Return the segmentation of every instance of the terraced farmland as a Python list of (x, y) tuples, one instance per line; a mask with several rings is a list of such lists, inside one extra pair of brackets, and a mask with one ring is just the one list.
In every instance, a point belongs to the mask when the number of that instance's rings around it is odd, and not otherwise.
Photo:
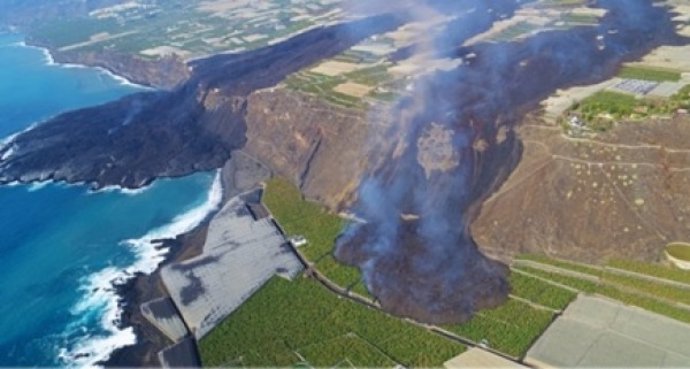
[(308, 240), (308, 244), (301, 247), (300, 251), (308, 261), (312, 263), (316, 269), (333, 282), (344, 288), (359, 286), (355, 292), (363, 296), (371, 298), (365, 287), (361, 282), (362, 278), (360, 271), (356, 268), (338, 262), (333, 256), (333, 249), (336, 238), (345, 226), (345, 221), (338, 216), (330, 213), (324, 208), (317, 204), (305, 200), (297, 188), (285, 179), (275, 178), (268, 182), (264, 194), (264, 202), (287, 234), (292, 236), (299, 235), (303, 236)]
[(397, 364), (413, 367), (437, 367), (466, 349), (463, 345), (402, 320), (345, 299), (341, 299), (312, 280), (302, 279), (290, 282), (281, 278), (274, 278), (199, 343), (203, 366), (217, 366), (287, 367), (305, 361), (309, 364), (320, 367), (347, 366), (353, 365), (363, 367), (376, 366), (391, 367)]
[(90, 12), (89, 16), (84, 18), (72, 17), (56, 18), (34, 27), (29, 36), (53, 47), (65, 50), (92, 51), (110, 50), (115, 52), (136, 54), (146, 58), (155, 58), (174, 53), (186, 59), (199, 57), (220, 52), (249, 50), (261, 47), (316, 26), (336, 22), (344, 17), (337, 3), (327, 3), (316, 0), (293, 1), (288, 7), (282, 0), (271, 0), (255, 4), (251, 2), (193, 1), (170, 0), (166, 1), (144, 1), (134, 0), (125, 4), (106, 7)]
[(527, 255), (516, 258), (512, 269), (564, 285), (579, 291), (604, 296), (685, 322), (690, 322), (690, 272), (660, 265), (621, 260), (615, 260), (602, 267), (596, 267), (535, 255)]
[[(443, 328), (463, 338), (479, 343), (483, 342), (493, 349), (514, 357), (519, 357), (525, 353), (531, 344), (547, 327), (553, 319), (556, 311), (564, 309), (574, 298), (577, 293), (523, 274), (513, 273), (511, 281), (515, 298), (497, 309), (481, 311), (468, 323), (448, 326)], [(303, 235), (309, 240), (309, 244), (300, 248), (304, 256), (314, 264), (314, 268), (338, 285), (362, 296), (370, 297), (359, 270), (339, 263), (331, 254), (335, 239), (345, 223), (339, 216), (328, 213), (318, 205), (304, 200), (298, 189), (284, 179), (273, 179), (267, 183), (264, 198), (264, 202), (289, 235)]]
[(575, 299), (577, 293), (548, 283), (531, 276), (517, 272), (512, 272), (510, 280), (513, 295), (530, 301), (543, 306), (556, 310), (564, 310), (570, 302)]
[(543, 333), (554, 318), (555, 314), (549, 310), (535, 308), (524, 302), (511, 299), (505, 304), (495, 309), (481, 311), (468, 323), (443, 327), (458, 335), (486, 345), (494, 349), (514, 357), (518, 358), (524, 355), (535, 340)]
[(608, 263), (608, 266), (618, 269), (629, 271), (635, 273), (644, 274), (650, 276), (666, 279), (683, 283), (690, 284), (690, 272), (657, 264), (651, 264), (629, 260), (615, 259)]

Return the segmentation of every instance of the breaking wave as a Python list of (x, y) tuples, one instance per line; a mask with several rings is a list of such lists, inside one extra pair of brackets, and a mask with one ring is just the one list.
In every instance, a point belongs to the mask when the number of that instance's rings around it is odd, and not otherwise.
[[(155, 244), (155, 240), (171, 238), (190, 231), (198, 225), (212, 212), (219, 208), (222, 198), (222, 190), (219, 173), (217, 173), (207, 197), (203, 203), (176, 217), (168, 224), (150, 231), (141, 238), (122, 240), (121, 245), (128, 248), (135, 256), (135, 262), (124, 269), (113, 266), (103, 269), (84, 278), (81, 288), (84, 297), (72, 308), (71, 313), (82, 318), (71, 323), (63, 334), (66, 339), (66, 346), (59, 349), (58, 358), (63, 365), (71, 367), (93, 367), (108, 359), (115, 350), (137, 343), (137, 338), (133, 327), (121, 327), (122, 299), (117, 292), (117, 287), (127, 282), (138, 274), (149, 274), (154, 272), (165, 259), (168, 249)], [(84, 322), (99, 316), (102, 333), (92, 334), (83, 330)]]

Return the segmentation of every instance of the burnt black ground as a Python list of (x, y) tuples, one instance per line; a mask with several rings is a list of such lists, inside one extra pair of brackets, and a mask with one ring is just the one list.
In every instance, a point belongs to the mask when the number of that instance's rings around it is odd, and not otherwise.
[[(578, 84), (591, 84), (612, 77), (623, 62), (634, 60), (660, 44), (680, 44), (686, 41), (676, 35), (675, 26), (666, 8), (654, 6), (649, 0), (600, 0), (595, 4), (610, 11), (599, 26), (541, 32), (522, 41), (503, 43), (486, 43), (459, 49), (438, 49), (439, 53), (457, 56), (477, 55), (455, 70), (438, 73), (418, 83), (412, 97), (402, 100), (393, 114), (400, 124), (394, 125), (389, 135), (407, 143), (404, 152), (389, 153), (386, 161), (361, 183), (356, 211), (367, 223), (354, 223), (339, 240), (336, 255), (342, 261), (360, 267), (370, 290), (386, 310), (427, 323), (457, 323), (469, 319), (476, 310), (500, 305), (508, 295), (507, 268), (481, 255), (468, 229), (483, 201), (501, 185), (519, 162), (523, 146), (511, 130), (527, 112), (538, 108), (538, 103), (558, 89)], [(459, 158), (459, 166), (446, 172), (435, 171), (429, 177), (418, 161), (417, 141), (432, 122), (454, 132), (452, 145)], [(420, 219), (404, 220), (401, 214), (416, 214)], [(506, 135), (497, 135), (500, 128), (505, 129)]]
[(98, 188), (109, 185), (117, 185), (128, 188), (144, 187), (157, 177), (175, 177), (222, 167), (232, 151), (244, 146), (246, 126), (244, 119), (246, 104), (245, 97), (253, 91), (277, 84), (288, 75), (345, 50), (368, 36), (397, 28), (403, 21), (402, 16), (382, 15), (366, 19), (312, 30), (275, 45), (241, 54), (222, 54), (191, 63), (192, 78), (173, 92), (148, 92), (132, 95), (111, 103), (62, 114), (15, 138), (10, 145), (0, 150), (0, 155), (13, 146), (13, 155), (8, 159), (0, 162), (0, 184), (16, 181), (27, 182), (52, 179), (60, 181), (89, 183)]

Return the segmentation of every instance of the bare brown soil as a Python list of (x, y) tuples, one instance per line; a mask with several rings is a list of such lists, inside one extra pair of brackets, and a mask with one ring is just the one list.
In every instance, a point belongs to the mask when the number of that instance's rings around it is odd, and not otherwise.
[(541, 252), (560, 257), (592, 262), (602, 262), (609, 258), (621, 257), (647, 261), (658, 261), (662, 256), (663, 248), (668, 242), (687, 239), (690, 234), (690, 130), (690, 115), (679, 115), (673, 118), (621, 124), (609, 132), (587, 139), (577, 139), (564, 136), (560, 127), (549, 126), (532, 117), (517, 131), (525, 146), (522, 160), (510, 177), (494, 195), (483, 204), (480, 215), (472, 225), (472, 233), (480, 247), (488, 252), (509, 255), (524, 252)]

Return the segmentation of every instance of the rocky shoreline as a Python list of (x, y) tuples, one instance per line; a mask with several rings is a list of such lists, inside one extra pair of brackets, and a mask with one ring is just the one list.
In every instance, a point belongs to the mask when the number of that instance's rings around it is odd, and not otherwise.
[(65, 64), (73, 64), (104, 69), (133, 83), (162, 90), (171, 90), (185, 81), (191, 76), (190, 71), (185, 60), (178, 56), (174, 55), (156, 59), (143, 57), (135, 54), (129, 54), (107, 50), (91, 51), (64, 51), (40, 40), (27, 36), (25, 41), (27, 45), (47, 49), (56, 63)]
[[(121, 298), (122, 314), (120, 324), (120, 328), (133, 327), (138, 340), (137, 344), (121, 348), (112, 353), (111, 358), (101, 364), (107, 367), (153, 367), (160, 366), (157, 353), (173, 343), (146, 319), (141, 312), (140, 307), (143, 303), (159, 298), (168, 296), (160, 276), (160, 270), (165, 265), (190, 259), (201, 254), (205, 242), (209, 224), (215, 218), (216, 212), (207, 215), (206, 219), (196, 227), (187, 233), (181, 234), (172, 239), (158, 240), (159, 246), (169, 250), (165, 261), (161, 263), (155, 272), (149, 275), (140, 274), (126, 283), (117, 287), (118, 294)], [(221, 184), (223, 195), (219, 210), (228, 201), (238, 194), (255, 187), (262, 181), (271, 176), (271, 171), (254, 158), (241, 151), (236, 151), (221, 170)]]
[(171, 91), (153, 91), (138, 93), (104, 105), (64, 113), (16, 137), (6, 146), (0, 149), (0, 183), (52, 180), (91, 183), (97, 188), (113, 185), (128, 188), (142, 187), (159, 177), (177, 177), (222, 167), (232, 151), (244, 147), (246, 142), (248, 96), (256, 91), (276, 86), (287, 76), (321, 60), (338, 54), (370, 35), (396, 28), (403, 21), (396, 16), (386, 15), (312, 30), (279, 44), (241, 54), (215, 56), (192, 63), (193, 73), (188, 81)]

